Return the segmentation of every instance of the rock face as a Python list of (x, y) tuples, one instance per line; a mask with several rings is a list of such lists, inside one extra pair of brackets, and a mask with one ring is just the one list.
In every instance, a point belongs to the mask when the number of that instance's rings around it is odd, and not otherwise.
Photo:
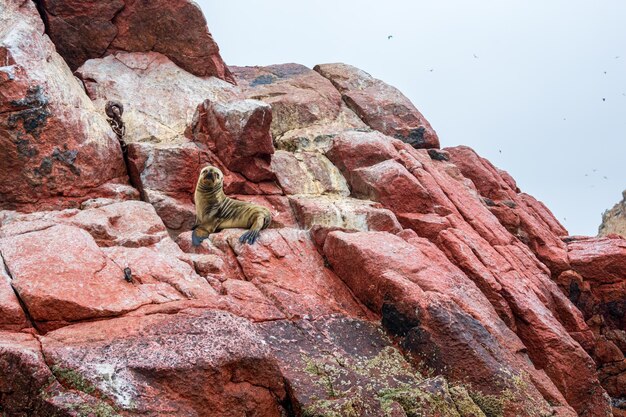
[[(614, 234), (599, 238), (571, 237), (543, 204), (520, 191), (512, 178), (465, 146), (440, 150), (436, 132), (400, 91), (351, 66), (325, 63), (312, 69), (296, 64), (232, 68), (240, 86), (233, 86), (197, 7), (188, 1), (40, 1), (50, 35), (69, 66), (54, 51), (32, 2), (10, 1), (0, 12), (0, 110), (1, 171), (0, 184), (0, 412), (8, 417), (81, 416), (382, 416), (501, 417), (516, 416), (605, 417), (626, 413), (625, 240)], [(214, 233), (199, 246), (192, 246), (193, 194), (199, 170), (208, 163), (221, 168), (227, 195), (268, 207), (274, 220), (253, 246), (239, 243), (242, 230), (230, 229)], [(123, 102), (127, 149), (124, 155), (104, 117), (104, 104), (111, 99)]]
[(80, 198), (98, 195), (111, 196), (115, 194), (114, 186), (104, 184), (111, 182), (126, 182), (126, 175), (120, 147), (105, 119), (95, 108), (47, 36), (33, 3), (10, 1), (5, 4), (0, 12), (0, 128), (0, 208), (30, 210), (75, 206)]
[(599, 227), (599, 236), (605, 236), (611, 234), (617, 234), (626, 237), (626, 189), (623, 193), (623, 197), (622, 201), (618, 203), (611, 209), (603, 213), (602, 219), (602, 223)]
[(410, 101), (397, 89), (352, 66), (338, 63), (318, 65), (313, 69), (332, 82), (341, 94), (344, 102), (370, 127), (392, 137), (398, 138), (416, 148), (439, 148), (439, 140), (437, 135), (429, 123)]
[(205, 19), (198, 5), (191, 1), (186, 0), (166, 1), (115, 0), (111, 2), (64, 0), (40, 0), (50, 36), (61, 55), (74, 71), (86, 61), (93, 58), (100, 58), (116, 51), (137, 52), (158, 52), (167, 56), (182, 69), (199, 76), (213, 76), (233, 83), (231, 73), (220, 57), (218, 47), (207, 28)]

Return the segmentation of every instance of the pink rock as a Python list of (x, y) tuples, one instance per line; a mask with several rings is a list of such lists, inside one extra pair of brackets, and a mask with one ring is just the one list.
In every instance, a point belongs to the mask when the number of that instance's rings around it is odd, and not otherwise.
[(80, 201), (103, 194), (97, 188), (114, 179), (125, 181), (126, 174), (118, 141), (104, 118), (99, 114), (46, 35), (34, 3), (9, 2), (2, 10), (0, 37), (0, 54), (3, 58), (3, 65), (10, 67), (10, 76), (0, 86), (0, 158), (3, 162), (0, 177), (0, 208), (27, 211), (78, 206)]
[(585, 280), (592, 281), (600, 285), (624, 281), (626, 277), (626, 239), (622, 238), (612, 238), (598, 238), (572, 242), (567, 245), (569, 258), (573, 269), (584, 277)]
[(294, 229), (268, 229), (261, 232), (260, 240), (253, 245), (244, 245), (238, 242), (240, 231), (230, 231), (224, 232), (235, 254), (245, 276), (249, 280), (276, 304), (283, 314), (290, 318), (304, 318), (313, 319), (335, 313), (347, 314), (354, 317), (367, 317), (368, 315), (337, 277), (329, 269), (325, 268), (323, 259), (318, 253), (307, 232)]
[[(489, 300), (500, 316), (518, 335), (524, 343), (533, 362), (544, 369), (572, 407), (580, 413), (604, 413), (608, 408), (590, 358), (577, 341), (587, 344), (593, 337), (582, 316), (571, 304), (551, 279), (548, 268), (539, 261), (526, 246), (513, 237), (484, 205), (471, 181), (464, 177), (456, 166), (445, 161), (433, 161), (426, 151), (414, 149), (399, 141), (362, 133), (336, 135), (333, 146), (327, 153), (331, 161), (341, 170), (354, 192), (381, 203), (405, 221), (404, 225), (429, 238), (458, 266), (472, 279)], [(446, 221), (433, 227), (432, 222), (408, 222), (412, 218), (406, 214), (417, 213), (445, 217)], [(563, 354), (571, 359), (565, 360)]]
[[(19, 303), (19, 301), (11, 285), (11, 278), (6, 271), (4, 265), (0, 265), (0, 330), (5, 330), (18, 331), (23, 329), (29, 327), (26, 317)], [(0, 260), (2, 260), (2, 256), (0, 256)]]
[(439, 142), (437, 135), (429, 123), (411, 102), (397, 89), (373, 77), (360, 69), (344, 64), (323, 64), (315, 66), (314, 70), (331, 81), (349, 107), (370, 127), (385, 134), (402, 140), (417, 148), (439, 148)]
[(256, 100), (244, 100), (227, 103), (220, 103), (209, 100), (205, 100), (197, 109), (189, 135), (196, 141), (206, 144), (231, 171), (238, 172), (251, 181), (258, 182), (265, 180), (273, 180), (274, 176), (269, 166), (269, 162), (274, 150), (270, 128), (272, 113), (270, 106)]
[(54, 367), (79, 375), (83, 385), (91, 387), (92, 395), (107, 398), (122, 414), (222, 416), (256, 415), (261, 416), (280, 416), (284, 411), (282, 403), (286, 396), (282, 375), (266, 344), (248, 321), (224, 312), (190, 310), (181, 314), (156, 314), (140, 317), (128, 317), (69, 326), (47, 334), (41, 341), (46, 359)]
[[(523, 410), (533, 403), (546, 410), (550, 408), (548, 402), (568, 407), (566, 401), (545, 374), (528, 365), (527, 358), (519, 354), (522, 343), (517, 337), (498, 317), (492, 306), (471, 280), (457, 268), (431, 243), (417, 237), (410, 238), (408, 242), (399, 237), (379, 232), (364, 232), (352, 233), (332, 232), (325, 241), (324, 252), (335, 271), (361, 301), (374, 311), (382, 315), (383, 325), (392, 333), (403, 338), (403, 346), (422, 358), (431, 367), (441, 371), (451, 378), (468, 380), (475, 388), (489, 392), (497, 386), (503, 388), (515, 382), (502, 375), (526, 375), (529, 379), (526, 392), (506, 405), (512, 409)], [(479, 350), (474, 344), (482, 346)]]
[(102, 57), (116, 51), (137, 52), (158, 52), (167, 56), (179, 66), (189, 72), (199, 76), (214, 76), (233, 83), (232, 75), (220, 56), (218, 47), (208, 30), (205, 19), (200, 8), (194, 2), (185, 0), (168, 1), (160, 0), (147, 3), (134, 0), (117, 0), (103, 5), (97, 1), (53, 0), (44, 0), (41, 5), (48, 23), (48, 31), (57, 48), (73, 70), (79, 67), (88, 59)]
[[(220, 281), (224, 281), (228, 279), (234, 279), (245, 280), (245, 277), (238, 262), (235, 254), (229, 244), (225, 236), (226, 232), (213, 234), (199, 246), (193, 246), (191, 236), (193, 234), (189, 231), (180, 234), (175, 241), (181, 249), (186, 253), (190, 255), (198, 273), (204, 276), (211, 274), (217, 275)], [(211, 262), (211, 264), (206, 264), (206, 262)], [(205, 258), (208, 256), (212, 258)]]
[(60, 323), (85, 319), (115, 316), (135, 309), (144, 304), (171, 301), (185, 297), (173, 287), (165, 282), (149, 283), (136, 285), (125, 281), (123, 267), (116, 264), (98, 247), (92, 237), (85, 231), (71, 226), (57, 225), (41, 231), (0, 239), (0, 249), (13, 285), (34, 320), (45, 325), (48, 321), (52, 327), (55, 321)]
[[(300, 147), (301, 137), (312, 139), (320, 134), (329, 133), (362, 126), (355, 118), (351, 118), (342, 102), (341, 96), (329, 81), (314, 71), (302, 65), (296, 64), (284, 64), (264, 67), (230, 67), (233, 72), (245, 95), (249, 98), (263, 101), (271, 105), (273, 114), (271, 130), (273, 138), (278, 143), (282, 142), (282, 136), (293, 130), (296, 136), (286, 140), (293, 143), (291, 147), (296, 148)], [(334, 124), (330, 130), (320, 126)], [(312, 129), (307, 133), (301, 129)]]
[(118, 52), (102, 58), (88, 60), (76, 71), (76, 75), (81, 78), (88, 94), (98, 111), (104, 115), (105, 106), (108, 101), (118, 101), (125, 107), (122, 117), (125, 127), (125, 142), (172, 143), (185, 142), (184, 132), (191, 123), (197, 106), (205, 100), (224, 102), (240, 98), (240, 93), (230, 84), (217, 78), (201, 78), (193, 75), (176, 66), (168, 57), (156, 52), (137, 52), (131, 53)]
[(55, 378), (45, 361), (39, 340), (33, 335), (28, 333), (16, 333), (0, 331), (0, 393), (2, 393), (2, 410), (4, 414), (14, 416), (27, 416), (68, 415), (69, 410), (55, 405), (52, 397), (62, 397), (64, 389)]
[(285, 151), (277, 151), (272, 158), (271, 166), (277, 178), (280, 185), (286, 194), (323, 194), (327, 193), (347, 196), (350, 192), (344, 178), (334, 165), (322, 154), (305, 152), (299, 153), (293, 153)]
[(266, 295), (252, 282), (236, 279), (228, 279), (222, 283), (223, 291), (226, 296), (235, 300), (236, 303), (244, 307), (246, 317), (253, 321), (268, 321), (285, 319), (286, 317)]
[(316, 196), (290, 196), (289, 199), (298, 219), (301, 228), (309, 229), (315, 226), (320, 226), (324, 228), (334, 228), (365, 231), (386, 231), (392, 233), (399, 233), (403, 229), (391, 211), (383, 208), (372, 202), (349, 198), (343, 198)]
[(550, 211), (542, 204), (529, 195), (520, 193), (515, 183), (508, 179), (503, 172), (498, 170), (487, 160), (478, 156), (472, 149), (462, 146), (452, 148), (446, 148), (452, 160), (461, 171), (464, 176), (472, 180), (481, 195), (487, 199), (489, 209), (509, 231), (530, 247), (537, 256), (543, 262), (556, 274), (568, 269), (567, 249), (560, 238), (568, 233)]

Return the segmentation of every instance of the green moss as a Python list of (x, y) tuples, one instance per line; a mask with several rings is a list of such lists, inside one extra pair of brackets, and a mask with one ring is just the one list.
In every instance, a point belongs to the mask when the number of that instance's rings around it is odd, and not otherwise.
[(466, 388), (462, 386), (453, 386), (449, 388), (450, 394), (461, 416), (486, 417), (484, 413), (481, 409), (472, 399)]
[(326, 390), (329, 397), (333, 398), (341, 396), (341, 391), (337, 390), (335, 382), (341, 374), (341, 370), (328, 363), (322, 361), (318, 361), (306, 355), (301, 355), (305, 365), (304, 371), (308, 374), (314, 377), (314, 382), (324, 387)]
[(476, 405), (482, 410), (486, 417), (504, 417), (504, 412), (506, 405), (510, 400), (510, 391), (506, 390), (499, 396), (483, 394), (477, 391), (469, 391), (469, 395)]
[(442, 417), (458, 417), (457, 409), (454, 403), (448, 401), (444, 396), (429, 393), (422, 390), (411, 385), (408, 385), (398, 388), (382, 390), (378, 394), (379, 401), (384, 412), (388, 415), (394, 402), (400, 405), (408, 417), (423, 417), (425, 411), (430, 412)]
[(362, 375), (371, 375), (372, 373), (376, 373), (383, 377), (392, 377), (396, 378), (402, 376), (419, 381), (423, 378), (418, 378), (407, 362), (402, 354), (396, 349), (390, 346), (386, 346), (373, 358), (365, 361), (353, 370)]
[(76, 407), (75, 409), (79, 417), (121, 417), (115, 410), (114, 408), (104, 402), (100, 402), (94, 406), (87, 404), (82, 404)]
[(302, 417), (359, 417), (363, 415), (363, 411), (367, 411), (367, 407), (360, 397), (361, 396), (357, 396), (345, 401), (319, 400), (302, 410)]
[(50, 368), (55, 377), (62, 382), (69, 385), (72, 388), (87, 394), (91, 394), (95, 392), (95, 387), (88, 381), (79, 373), (74, 370), (60, 367), (60, 366), (55, 365)]

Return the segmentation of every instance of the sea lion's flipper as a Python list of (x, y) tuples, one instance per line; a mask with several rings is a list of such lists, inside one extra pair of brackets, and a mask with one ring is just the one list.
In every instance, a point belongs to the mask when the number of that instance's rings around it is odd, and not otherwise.
[(192, 242), (193, 246), (199, 246), (202, 242), (204, 240), (208, 238), (209, 234), (207, 231), (202, 228), (198, 227), (197, 227), (193, 229), (192, 236)]
[(239, 239), (240, 242), (243, 243), (254, 244), (258, 237), (259, 237), (260, 231), (258, 230), (248, 230), (247, 232), (243, 233)]

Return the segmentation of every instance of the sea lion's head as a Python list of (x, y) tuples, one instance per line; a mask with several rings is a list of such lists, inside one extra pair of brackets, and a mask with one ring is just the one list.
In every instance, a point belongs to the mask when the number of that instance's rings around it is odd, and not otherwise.
[(223, 173), (216, 167), (209, 165), (203, 168), (200, 173), (199, 180), (199, 184), (209, 187), (221, 186), (223, 181)]

